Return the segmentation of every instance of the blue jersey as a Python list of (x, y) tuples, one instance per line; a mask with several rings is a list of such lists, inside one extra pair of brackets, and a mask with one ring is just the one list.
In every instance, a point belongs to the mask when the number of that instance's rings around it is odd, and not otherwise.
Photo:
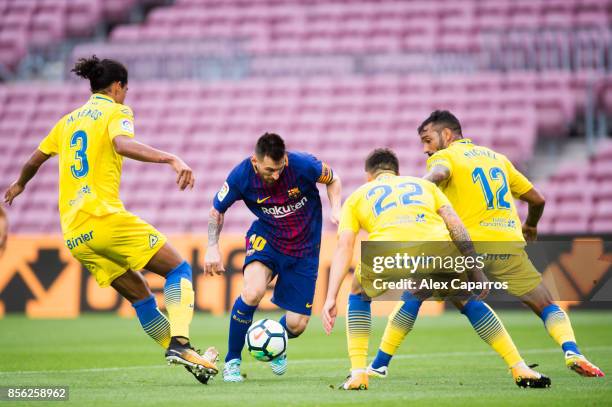
[(222, 188), (214, 198), (214, 208), (223, 214), (236, 200), (243, 200), (252, 213), (258, 218), (248, 231), (247, 236), (254, 234), (264, 237), (278, 252), (295, 257), (319, 257), (322, 223), (322, 210), (320, 197), (316, 182), (328, 184), (333, 181), (333, 173), (330, 167), (310, 154), (293, 152), (288, 152), (288, 161), (278, 180), (273, 185), (266, 185), (256, 172), (250, 158), (245, 159), (232, 170)]

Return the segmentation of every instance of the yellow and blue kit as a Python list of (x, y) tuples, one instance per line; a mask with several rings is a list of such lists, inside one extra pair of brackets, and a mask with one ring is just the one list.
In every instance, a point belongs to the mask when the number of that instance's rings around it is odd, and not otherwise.
[[(534, 289), (541, 282), (541, 276), (534, 267), (523, 249), (525, 244), (520, 221), (513, 198), (518, 198), (534, 187), (525, 176), (519, 172), (505, 156), (488, 148), (476, 145), (469, 139), (460, 139), (451, 143), (448, 148), (435, 152), (427, 161), (428, 171), (438, 165), (446, 167), (449, 171), (450, 175), (439, 187), (449, 199), (467, 229), (479, 252), (486, 251), (490, 253), (492, 248), (496, 248), (498, 253), (513, 253), (508, 259), (485, 262), (487, 273), (495, 280), (508, 283), (508, 292), (517, 296), (524, 295)], [(503, 242), (495, 245), (488, 242)]]
[[(344, 203), (338, 230), (339, 234), (345, 231), (357, 232), (362, 229), (368, 232), (368, 241), (379, 242), (415, 242), (412, 247), (402, 247), (402, 252), (414, 256), (433, 255), (446, 256), (456, 256), (460, 254), (452, 241), (446, 225), (438, 211), (443, 205), (451, 206), (449, 201), (436, 185), (424, 179), (408, 176), (398, 176), (388, 173), (383, 173), (374, 180), (363, 185), (350, 195)], [(354, 273), (368, 297), (377, 297), (387, 290), (376, 287), (375, 280), (388, 281), (408, 277), (403, 270), (391, 270), (381, 275), (372, 271), (368, 261), (362, 261)], [(388, 249), (382, 248), (376, 250), (376, 255), (393, 254), (399, 248), (395, 245), (389, 245)], [(424, 273), (439, 273), (445, 270), (421, 269)]]
[(66, 115), (58, 122), (37, 148), (46, 155), (59, 155), (59, 199), (58, 203), (65, 243), (72, 253), (95, 277), (101, 287), (109, 286), (113, 280), (129, 269), (136, 270), (142, 269), (165, 242), (166, 237), (141, 219), (126, 211), (119, 195), (119, 191), (122, 168), (122, 157), (114, 151), (113, 139), (118, 136), (134, 137), (134, 119), (132, 111), (128, 106), (117, 103), (109, 96), (97, 93), (92, 95), (86, 104)]

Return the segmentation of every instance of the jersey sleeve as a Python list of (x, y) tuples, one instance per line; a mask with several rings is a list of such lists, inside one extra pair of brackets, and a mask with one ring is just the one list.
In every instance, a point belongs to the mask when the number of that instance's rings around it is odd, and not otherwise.
[(318, 183), (327, 184), (332, 183), (334, 176), (332, 168), (326, 163), (321, 161), (314, 156), (310, 154), (304, 154), (303, 156), (306, 164), (308, 177), (314, 182)]
[(38, 150), (47, 155), (57, 155), (59, 152), (59, 136), (61, 131), (62, 125), (64, 118), (57, 123), (49, 133), (42, 141), (38, 146)]
[(111, 141), (116, 137), (120, 135), (127, 136), (131, 138), (135, 137), (134, 124), (134, 116), (131, 108), (124, 105), (119, 108), (113, 112), (111, 118), (109, 119), (108, 130)]
[(510, 190), (515, 198), (518, 198), (533, 188), (532, 183), (519, 171), (515, 168), (511, 161), (505, 158), (507, 171), (509, 179), (508, 178), (508, 183)]
[(357, 217), (357, 194), (352, 194), (345, 202), (342, 208), (341, 215), (338, 228), (338, 234), (339, 234), (345, 231), (350, 231), (358, 233), (360, 229), (360, 225), (359, 221)]
[(435, 153), (427, 159), (427, 171), (430, 171), (434, 166), (439, 165), (446, 167), (449, 171), (450, 176), (452, 176), (453, 171), (451, 158), (446, 149), (445, 150), (441, 150)]
[(239, 183), (238, 184), (239, 179), (238, 168), (235, 168), (229, 175), (220, 190), (215, 195), (213, 202), (214, 208), (221, 213), (225, 213), (232, 204), (238, 200), (242, 199), (241, 193), (238, 187)]
[(452, 206), (452, 205), (449, 200), (446, 196), (435, 184), (431, 183), (431, 189), (434, 199), (434, 208), (436, 212), (443, 206)]

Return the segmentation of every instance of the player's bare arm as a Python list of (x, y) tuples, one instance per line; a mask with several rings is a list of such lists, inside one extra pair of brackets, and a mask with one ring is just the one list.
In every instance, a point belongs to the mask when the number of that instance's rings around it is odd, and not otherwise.
[(430, 170), (423, 178), (424, 179), (429, 181), (437, 185), (439, 185), (450, 177), (450, 170), (446, 167), (442, 165), (434, 165)]
[(218, 243), (220, 234), (223, 226), (224, 215), (214, 208), (211, 208), (209, 213), (208, 230), (208, 246), (205, 257), (205, 272), (210, 275), (223, 273), (225, 271), (222, 260)]
[[(470, 236), (463, 223), (453, 208), (447, 205), (444, 205), (438, 209), (438, 213), (443, 219), (450, 234), (451, 238), (463, 256), (476, 256), (476, 252)], [(475, 282), (487, 282), (488, 279), (481, 268), (474, 268), (468, 272), (469, 280)], [(488, 289), (483, 289), (477, 298), (482, 299), (487, 296), (489, 291)]]
[(520, 200), (528, 203), (528, 213), (525, 221), (522, 226), (523, 235), (527, 241), (535, 241), (537, 238), (537, 225), (543, 213), (545, 205), (545, 198), (537, 189), (533, 188), (527, 192), (520, 196)]
[(337, 248), (332, 261), (328, 282), (327, 296), (322, 311), (322, 320), (324, 328), (327, 334), (330, 334), (334, 326), (337, 314), (336, 301), (340, 288), (348, 271), (353, 254), (354, 246), (356, 238), (356, 234), (351, 231), (344, 231), (340, 233)]
[(195, 177), (191, 168), (185, 162), (175, 155), (159, 150), (139, 142), (128, 136), (118, 136), (113, 139), (113, 144), (116, 152), (121, 155), (128, 158), (144, 162), (170, 164), (177, 175), (177, 184), (181, 190), (185, 190), (188, 186), (191, 190), (195, 182)]
[(341, 211), (341, 204), (342, 186), (340, 178), (335, 174), (332, 182), (326, 185), (327, 193), (331, 208), (332, 212), (331, 211), (330, 219), (333, 224), (338, 225), (340, 217)]
[(13, 200), (24, 191), (27, 184), (36, 174), (43, 163), (47, 161), (51, 156), (46, 154), (37, 149), (32, 154), (22, 168), (19, 178), (14, 182), (10, 186), (5, 193), (5, 203), (12, 205)]

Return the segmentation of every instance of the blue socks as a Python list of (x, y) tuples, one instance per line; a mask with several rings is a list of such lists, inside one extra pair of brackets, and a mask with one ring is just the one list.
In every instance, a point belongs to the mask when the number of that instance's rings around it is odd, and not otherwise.
[(170, 340), (170, 326), (169, 322), (163, 313), (158, 309), (154, 295), (151, 295), (150, 297), (132, 304), (135, 310), (140, 323), (144, 331), (164, 348), (168, 347)]
[(225, 359), (225, 363), (233, 359), (241, 359), (241, 354), (245, 341), (245, 336), (253, 320), (253, 316), (257, 307), (248, 305), (242, 300), (240, 295), (236, 300), (232, 309), (230, 317), (229, 335), (228, 342), (228, 352)]
[(384, 366), (388, 366), (393, 356), (408, 333), (412, 330), (420, 308), (423, 302), (406, 291), (402, 296), (403, 301), (399, 303), (389, 317), (378, 352), (372, 363), (373, 369), (378, 369)]
[(563, 349), (564, 353), (568, 351), (578, 354), (581, 354), (577, 346), (573, 330), (568, 316), (557, 304), (550, 304), (542, 310), (542, 312), (540, 316), (546, 328), (550, 335)]
[(287, 333), (288, 338), (291, 339), (298, 337), (300, 335), (296, 335), (289, 330), (287, 326), (286, 319), (286, 315), (283, 315), (279, 321), (279, 322), (285, 329)]
[(164, 287), (164, 296), (170, 324), (172, 337), (178, 336), (189, 339), (189, 328), (192, 320), (194, 309), (194, 293), (192, 283), (192, 272), (191, 265), (184, 261), (166, 275), (166, 281)]
[(350, 294), (348, 299), (347, 322), (347, 337), (349, 356), (351, 363), (351, 371), (365, 371), (367, 364), (367, 358), (369, 338), (371, 330), (371, 300), (363, 298), (361, 294)]
[(190, 264), (184, 261), (166, 275), (166, 281), (165, 285), (167, 286), (176, 284), (180, 284), (181, 277), (182, 278), (186, 279), (191, 282), (192, 280), (192, 270)]

